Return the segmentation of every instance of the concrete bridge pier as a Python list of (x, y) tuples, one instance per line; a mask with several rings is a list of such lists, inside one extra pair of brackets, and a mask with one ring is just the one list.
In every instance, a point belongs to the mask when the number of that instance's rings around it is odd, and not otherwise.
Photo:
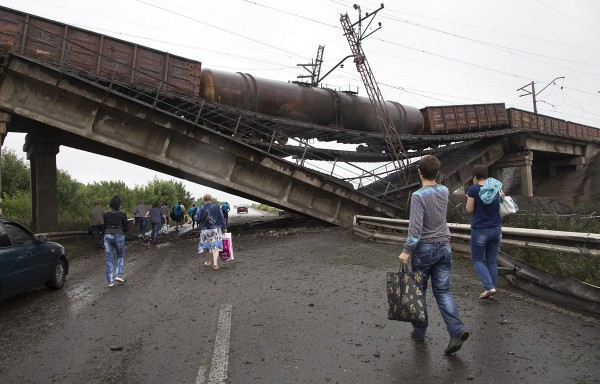
[(533, 196), (533, 185), (532, 174), (533, 154), (532, 150), (523, 152), (510, 154), (505, 155), (501, 160), (494, 164), (491, 170), (491, 176), (502, 181), (502, 168), (516, 167), (519, 170), (521, 183), (520, 191), (519, 195), (531, 197)]
[[(7, 133), (7, 126), (10, 121), (11, 115), (7, 113), (0, 113), (0, 159), (2, 154), (2, 146)], [(2, 209), (2, 172), (0, 166), (0, 216), (4, 215), (3, 214)]]
[(59, 231), (58, 224), (57, 193), (57, 177), (56, 156), (59, 152), (59, 145), (50, 141), (42, 136), (38, 135), (27, 134), (23, 150), (27, 152), (27, 159), (30, 160), (31, 182), (32, 214), (32, 230), (35, 232), (55, 232)]

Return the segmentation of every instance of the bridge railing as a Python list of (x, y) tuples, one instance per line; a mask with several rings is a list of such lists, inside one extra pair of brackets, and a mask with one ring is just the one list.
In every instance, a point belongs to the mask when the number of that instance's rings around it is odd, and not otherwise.
[[(72, 76), (94, 83), (110, 92), (128, 96), (147, 106), (151, 110), (155, 109), (172, 114), (204, 129), (209, 129), (251, 146), (255, 149), (282, 158), (287, 161), (349, 184), (355, 189), (361, 189), (362, 193), (369, 195), (369, 184), (382, 180), (389, 184), (389, 195), (400, 187), (384, 180), (385, 176), (395, 172), (394, 167), (382, 167), (375, 172), (354, 163), (332, 159), (330, 154), (311, 144), (307, 138), (286, 135), (280, 127), (293, 127), (302, 129), (327, 128), (301, 122), (272, 117), (208, 102), (197, 95), (180, 88), (178, 84), (171, 83), (151, 72), (141, 70), (120, 61), (118, 55), (109, 56), (25, 21), (20, 21), (11, 46), (10, 53), (49, 65)], [(297, 151), (290, 152), (280, 149), (274, 150), (273, 145), (277, 141), (295, 144), (304, 151), (310, 150), (312, 159), (308, 160)], [(378, 199), (397, 206), (402, 206), (401, 202), (390, 200), (386, 195), (377, 190)], [(23, 45), (24, 40), (33, 43)]]
[[(600, 314), (600, 287), (585, 283), (568, 276), (562, 276), (547, 272), (516, 259), (501, 251), (498, 257), (499, 269), (499, 275), (503, 275), (513, 284), (538, 296), (566, 307), (587, 311), (596, 314)], [(543, 230), (520, 228), (502, 227), (502, 244), (520, 247), (544, 250), (550, 252), (562, 252), (580, 255), (600, 256), (600, 234)], [(409, 221), (396, 219), (355, 215), (353, 226), (354, 234), (373, 241), (394, 244), (403, 244), (406, 239)], [(448, 223), (452, 234), (452, 247), (454, 252), (468, 255), (470, 251), (469, 243), (470, 237), (470, 225), (464, 224)]]
[[(600, 257), (600, 234), (533, 229), (508, 227), (502, 227), (502, 243), (507, 245), (535, 249), (576, 254), (589, 254)], [(354, 218), (353, 227), (355, 234), (376, 241), (395, 244), (399, 244), (405, 242), (409, 222), (408, 220), (356, 215)], [(448, 223), (453, 239), (469, 241), (471, 229), (469, 224)]]

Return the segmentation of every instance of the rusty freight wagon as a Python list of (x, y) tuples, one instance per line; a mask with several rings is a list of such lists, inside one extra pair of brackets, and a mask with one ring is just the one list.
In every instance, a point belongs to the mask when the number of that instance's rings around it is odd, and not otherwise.
[(584, 125), (526, 111), (510, 107), (507, 111), (511, 128), (523, 128), (542, 132), (553, 135), (582, 139), (588, 141), (597, 141), (600, 137), (599, 129)]
[(109, 80), (181, 94), (200, 94), (201, 63), (199, 62), (93, 32), (3, 7), (0, 7), (0, 53), (12, 53), (52, 65), (83, 74), (96, 76)]
[(424, 134), (437, 134), (459, 132), (457, 133), (479, 130), (483, 130), (500, 128), (504, 128), (508, 126), (508, 119), (504, 102), (494, 104), (482, 104), (427, 107), (420, 110), (424, 119)]

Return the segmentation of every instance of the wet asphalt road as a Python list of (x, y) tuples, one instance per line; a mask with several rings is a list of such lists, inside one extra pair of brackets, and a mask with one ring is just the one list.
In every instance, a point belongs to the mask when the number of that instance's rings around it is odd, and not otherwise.
[(477, 300), (481, 288), (468, 260), (456, 256), (451, 284), (463, 319), (472, 335), (456, 355), (446, 357), (443, 353), (449, 338), (429, 289), (428, 293), (430, 325), (425, 343), (414, 342), (409, 336), (410, 324), (386, 320), (385, 272), (397, 269), (398, 246), (371, 243), (352, 234), (350, 230), (327, 226), (314, 221), (290, 221), (268, 226), (232, 225), (236, 260), (215, 272), (204, 268), (196, 252), (196, 233), (163, 235), (158, 246), (148, 246), (133, 238), (126, 243), (125, 283), (110, 289), (105, 286), (103, 253), (94, 253), (72, 260), (66, 287), (58, 293), (42, 288), (0, 303), (0, 383), (403, 383), (600, 383), (600, 319), (539, 301), (501, 281), (499, 301)]

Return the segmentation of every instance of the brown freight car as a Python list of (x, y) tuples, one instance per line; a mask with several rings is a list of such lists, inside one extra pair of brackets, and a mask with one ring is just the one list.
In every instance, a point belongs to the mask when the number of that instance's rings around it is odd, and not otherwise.
[(485, 104), (463, 105), (444, 106), (428, 107), (421, 109), (424, 120), (424, 134), (433, 134), (474, 131), (475, 130), (500, 128), (508, 126), (508, 119), (504, 102), (494, 104)]
[(514, 108), (509, 108), (508, 111), (509, 121), (512, 128), (521, 128), (535, 130), (555, 135), (566, 135), (566, 123), (564, 120), (558, 119), (543, 115), (536, 114), (531, 112)]
[(21, 12), (5, 7), (0, 7), (0, 52), (8, 52), (24, 56), (42, 62), (67, 68), (71, 70), (83, 72), (144, 87), (159, 88), (168, 92), (199, 95), (200, 91), (201, 62), (199, 62), (93, 32)]
[(600, 139), (599, 129), (580, 124), (530, 112), (514, 108), (507, 109), (510, 125), (513, 128), (521, 128), (534, 130), (554, 135), (582, 139), (588, 141), (594, 141)]

